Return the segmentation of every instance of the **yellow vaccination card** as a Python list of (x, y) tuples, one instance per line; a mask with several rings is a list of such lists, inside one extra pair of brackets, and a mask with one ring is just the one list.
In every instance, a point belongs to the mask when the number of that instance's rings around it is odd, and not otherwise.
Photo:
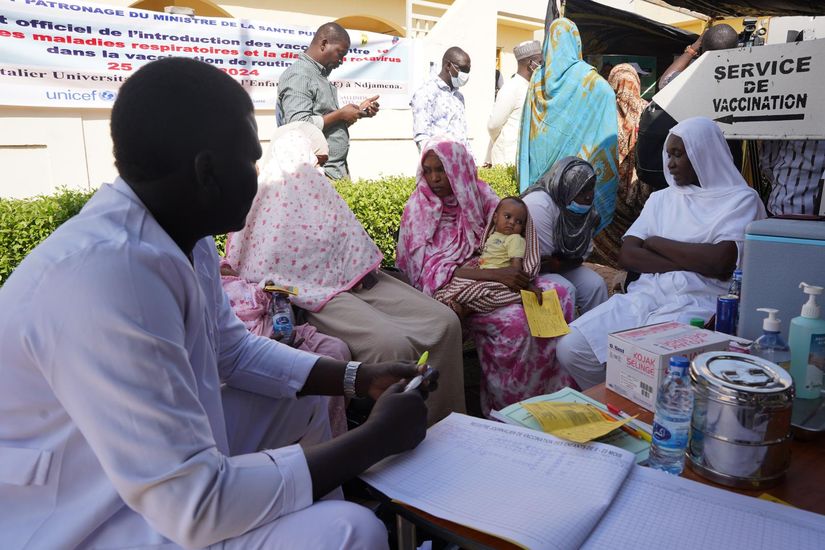
[(559, 297), (555, 289), (542, 291), (542, 304), (539, 305), (537, 297), (532, 291), (521, 290), (522, 301), (532, 336), (546, 338), (558, 337), (569, 333), (570, 331), (561, 308)]
[(607, 420), (604, 414), (596, 408), (588, 404), (579, 403), (542, 402), (532, 403), (522, 402), (522, 406), (539, 422), (543, 431), (567, 440), (582, 443), (590, 441), (605, 435), (629, 422), (630, 418), (621, 421)]

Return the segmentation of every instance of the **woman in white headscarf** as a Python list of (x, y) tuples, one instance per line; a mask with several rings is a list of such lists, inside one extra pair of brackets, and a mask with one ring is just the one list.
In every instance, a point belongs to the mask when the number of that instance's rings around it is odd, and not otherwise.
[(227, 259), (247, 281), (270, 279), (276, 283), (299, 287), (291, 302), (303, 310), (309, 323), (325, 334), (339, 338), (347, 344), (354, 360), (371, 363), (402, 360), (417, 360), (425, 351), (429, 351), (429, 364), (439, 370), (438, 389), (428, 397), (429, 422), (433, 423), (453, 411), (464, 412), (463, 366), (460, 323), (450, 309), (406, 284), (381, 271), (382, 254), (348, 206), (317, 166), (317, 149), (311, 143), (321, 143), (324, 135), (310, 123), (296, 128), (291, 124), (277, 130), (261, 163), (258, 191), (243, 229), (231, 235), (227, 243)]
[(563, 337), (557, 348), (557, 358), (583, 389), (604, 381), (604, 366), (607, 356), (607, 335), (612, 332), (665, 321), (687, 322), (696, 316), (708, 320), (715, 313), (717, 295), (725, 294), (731, 274), (740, 261), (746, 226), (752, 221), (765, 217), (765, 210), (757, 193), (749, 187), (736, 168), (722, 132), (714, 122), (704, 116), (684, 120), (671, 130), (662, 153), (669, 187), (651, 195), (638, 218), (625, 234), (619, 260), (626, 269), (641, 273), (640, 278), (629, 286), (626, 294), (618, 295), (571, 323), (571, 333)]
[[(222, 286), (233, 310), (250, 332), (260, 336), (273, 337), (272, 321), (268, 311), (271, 299), (270, 295), (261, 288), (260, 279), (248, 280), (241, 276), (238, 268), (243, 268), (245, 259), (240, 255), (234, 255), (235, 266), (228, 257), (223, 259), (220, 264)], [(346, 343), (339, 339), (322, 333), (308, 323), (296, 323), (292, 338), (288, 343), (294, 347), (320, 355), (348, 362), (352, 358)], [(314, 132), (309, 128), (318, 129), (309, 122), (297, 122), (286, 126), (279, 127), (273, 134), (270, 142), (275, 142), (290, 131), (305, 137), (318, 165), (323, 165), (328, 154), (328, 148), (323, 134)], [(347, 431), (344, 397), (329, 397), (329, 413), (332, 435), (337, 436)], [(227, 248), (231, 248), (232, 234), (227, 239)], [(272, 156), (272, 147), (267, 152), (266, 161)]]

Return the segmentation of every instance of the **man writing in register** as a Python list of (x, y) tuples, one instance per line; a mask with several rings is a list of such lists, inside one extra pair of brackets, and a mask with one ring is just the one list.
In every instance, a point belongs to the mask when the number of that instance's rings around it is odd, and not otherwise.
[[(403, 382), (420, 370), (411, 362), (362, 365), (322, 358), (249, 333), (232, 311), (221, 287), (217, 253), (210, 235), (242, 229), (257, 188), (256, 163), (261, 154), (251, 100), (241, 86), (221, 71), (198, 61), (173, 57), (150, 63), (135, 73), (121, 88), (110, 118), (118, 180), (101, 188), (80, 213), (57, 230), (22, 262), (0, 290), (0, 538), (3, 548), (156, 548), (203, 547), (220, 544), (220, 548), (386, 548), (387, 530), (368, 509), (341, 500), (318, 500), (383, 457), (413, 448), (425, 437), (427, 412), (421, 392), (403, 390)], [(324, 396), (343, 393), (378, 398), (369, 419), (360, 427), (331, 440)]]

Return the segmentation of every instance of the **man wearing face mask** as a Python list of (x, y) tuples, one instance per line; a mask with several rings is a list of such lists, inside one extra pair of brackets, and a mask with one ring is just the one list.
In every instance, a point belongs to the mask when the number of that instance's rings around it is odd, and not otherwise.
[(518, 65), (517, 73), (505, 83), (499, 91), (492, 111), (487, 123), (487, 127), (490, 137), (490, 143), (485, 161), (485, 166), (514, 164), (516, 159), (522, 112), (530, 80), (534, 70), (541, 65), (541, 43), (535, 40), (521, 43), (513, 49)]
[(467, 126), (465, 114), (464, 96), (458, 89), (467, 83), (471, 67), (471, 61), (469, 55), (459, 47), (451, 47), (443, 54), (441, 71), (429, 80), (414, 93), (411, 102), (413, 114), (413, 124), (414, 140), (420, 151), (425, 143), (434, 136), (447, 137), (463, 144), (469, 149)]
[(361, 119), (375, 116), (379, 110), (378, 95), (367, 99), (359, 105), (349, 104), (339, 107), (337, 89), (328, 79), (330, 72), (341, 65), (350, 47), (350, 37), (346, 30), (336, 23), (328, 23), (319, 27), (306, 51), (299, 54), (295, 62), (282, 73), (278, 83), (278, 111), (281, 125), (299, 121), (309, 121), (323, 131), (329, 146), (329, 157), (323, 168), (327, 176), (332, 179), (349, 178), (347, 159), (349, 144), (348, 127)]

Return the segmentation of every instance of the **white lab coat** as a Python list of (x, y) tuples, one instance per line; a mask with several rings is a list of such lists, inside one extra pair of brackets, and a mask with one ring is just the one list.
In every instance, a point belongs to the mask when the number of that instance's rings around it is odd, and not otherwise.
[(194, 247), (192, 264), (159, 225), (124, 181), (103, 187), (80, 212), (31, 253), (0, 290), (0, 548), (142, 547), (205, 546), (252, 531), (281, 516), (312, 505), (311, 480), (304, 455), (299, 445), (230, 457), (221, 392), (221, 384), (293, 403), (318, 357), (250, 334), (233, 314), (220, 285), (213, 240), (203, 239)]

